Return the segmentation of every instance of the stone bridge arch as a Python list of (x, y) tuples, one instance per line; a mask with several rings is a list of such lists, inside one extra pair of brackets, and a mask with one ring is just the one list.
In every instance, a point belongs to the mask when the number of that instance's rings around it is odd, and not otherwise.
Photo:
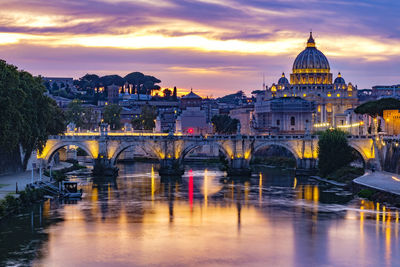
[(98, 152), (98, 144), (97, 147), (93, 144), (88, 144), (87, 142), (65, 141), (61, 141), (57, 142), (53, 142), (47, 143), (40, 157), (41, 158), (45, 161), (46, 165), (49, 164), (53, 157), (56, 152), (62, 148), (68, 146), (76, 146), (80, 148), (85, 151), (90, 158), (94, 160), (97, 156)]
[(145, 144), (141, 143), (136, 143), (130, 142), (128, 143), (123, 143), (119, 145), (115, 151), (110, 157), (112, 165), (116, 165), (117, 163), (118, 158), (122, 152), (123, 152), (129, 148), (133, 147), (136, 148), (140, 148), (143, 152), (149, 156), (154, 157), (160, 160), (162, 159), (162, 158), (159, 152), (150, 145), (145, 146)]
[(267, 141), (255, 145), (250, 154), (249, 159), (250, 161), (255, 154), (255, 153), (262, 149), (272, 146), (277, 146), (282, 147), (289, 151), (294, 157), (297, 163), (302, 158), (296, 150), (296, 149), (292, 147), (293, 146), (285, 142), (277, 142), (271, 141)]
[[(362, 158), (364, 162), (364, 166), (365, 165), (369, 162), (370, 158), (371, 157), (368, 157), (365, 150), (367, 148), (363, 148), (354, 142), (349, 141), (349, 146), (353, 148)], [(371, 150), (371, 146), (369, 149)], [(373, 153), (371, 152), (370, 152), (371, 154)]]
[(211, 143), (212, 142), (206, 141), (201, 141), (199, 142), (193, 142), (186, 144), (185, 142), (185, 147), (181, 152), (178, 160), (180, 164), (182, 164), (184, 160), (184, 158), (194, 150), (197, 148), (207, 145), (217, 145), (219, 150), (225, 155), (229, 163), (231, 160), (232, 156), (224, 146), (222, 143), (216, 141)]

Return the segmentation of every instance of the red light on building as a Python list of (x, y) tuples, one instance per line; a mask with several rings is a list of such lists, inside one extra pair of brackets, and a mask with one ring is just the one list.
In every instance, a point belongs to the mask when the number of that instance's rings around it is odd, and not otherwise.
[(194, 133), (194, 129), (192, 128), (188, 128), (188, 132), (189, 134), (193, 134)]

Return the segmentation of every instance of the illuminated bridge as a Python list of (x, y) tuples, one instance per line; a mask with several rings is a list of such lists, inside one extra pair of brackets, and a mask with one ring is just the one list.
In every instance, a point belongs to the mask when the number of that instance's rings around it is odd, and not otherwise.
[[(257, 151), (273, 146), (283, 147), (292, 153), (296, 161), (297, 168), (307, 170), (316, 168), (318, 154), (317, 150), (318, 136), (312, 135), (192, 135), (153, 133), (113, 132), (102, 131), (84, 133), (68, 132), (63, 135), (55, 136), (50, 136), (42, 153), (36, 157), (43, 160), (46, 165), (51, 161), (54, 154), (61, 148), (73, 145), (82, 149), (93, 159), (105, 159), (111, 167), (117, 163), (119, 155), (127, 149), (133, 147), (141, 149), (148, 157), (157, 158), (160, 162), (160, 171), (182, 168), (185, 157), (197, 148), (206, 145), (215, 145), (225, 155), (228, 162), (228, 166), (233, 173), (239, 173), (245, 170), (249, 170), (250, 161)], [(349, 145), (359, 153), (365, 164), (372, 164), (380, 170), (379, 153), (375, 153), (376, 149), (376, 142), (372, 137), (364, 136), (348, 136)]]

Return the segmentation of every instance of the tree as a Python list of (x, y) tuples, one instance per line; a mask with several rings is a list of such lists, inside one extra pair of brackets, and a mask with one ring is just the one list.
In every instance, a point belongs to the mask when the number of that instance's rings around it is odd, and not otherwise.
[(54, 91), (58, 91), (60, 89), (57, 83), (55, 82), (54, 81), (52, 85), (52, 89), (53, 93)]
[(142, 107), (142, 108), (140, 116), (138, 118), (134, 118), (131, 123), (132, 123), (133, 128), (137, 130), (152, 130), (155, 126), (155, 121), (157, 114), (156, 109), (153, 107), (146, 105)]
[(130, 84), (137, 85), (143, 84), (144, 80), (145, 80), (144, 77), (145, 75), (143, 73), (137, 72), (133, 72), (128, 74), (123, 78)]
[(67, 123), (74, 123), (76, 127), (83, 127), (84, 121), (83, 117), (84, 115), (84, 109), (82, 106), (82, 102), (79, 100), (75, 99), (69, 103), (67, 108), (66, 115)]
[(120, 115), (120, 113), (122, 109), (121, 107), (115, 104), (111, 104), (111, 105), (106, 106), (104, 110), (103, 117), (105, 123), (109, 124), (112, 130), (116, 130), (121, 128)]
[(123, 78), (118, 75), (105, 75), (107, 76), (102, 76), (99, 80), (102, 85), (106, 87), (107, 86), (114, 84), (119, 86), (123, 86), (125, 82), (125, 80)]
[(86, 74), (77, 81), (75, 79), (74, 84), (74, 85), (83, 90), (92, 89), (99, 86), (99, 82), (100, 78), (98, 75), (92, 74)]
[(218, 98), (218, 101), (224, 103), (235, 103), (237, 104), (242, 101), (242, 99), (246, 97), (243, 91), (238, 91), (237, 93), (224, 96), (220, 98)]
[(132, 84), (136, 87), (138, 88), (138, 94), (150, 94), (154, 90), (159, 90), (160, 86), (156, 85), (156, 83), (160, 83), (161, 81), (153, 76), (147, 75), (142, 74), (144, 73), (138, 72), (134, 72), (130, 73), (124, 77), (124, 80), (130, 84)]
[(44, 85), (49, 92), (50, 90), (50, 85), (49, 81), (45, 81), (44, 84)]
[(211, 120), (213, 124), (215, 132), (221, 134), (233, 134), (237, 132), (238, 125), (240, 122), (236, 119), (232, 119), (230, 116), (226, 115), (215, 115)]
[(98, 126), (98, 122), (96, 116), (96, 114), (93, 109), (89, 107), (84, 110), (83, 118), (83, 126), (86, 130), (87, 129), (91, 130), (97, 127), (95, 126)]
[(362, 114), (367, 114), (372, 117), (375, 118), (378, 116), (383, 116), (383, 111), (385, 110), (396, 109), (400, 109), (400, 100), (399, 100), (392, 98), (385, 98), (375, 101), (370, 101), (363, 104), (357, 107), (354, 111), (355, 113)]
[(176, 86), (174, 86), (173, 91), (173, 100), (177, 100), (177, 90)]
[(321, 175), (325, 176), (339, 169), (348, 165), (355, 159), (355, 155), (353, 150), (348, 144), (346, 133), (340, 130), (336, 129), (331, 130), (329, 129), (320, 134), (318, 144), (318, 165)]
[(4, 61), (0, 60), (0, 122), (0, 150), (12, 153), (16, 151), (19, 153), (21, 146), (24, 157), (21, 163), (23, 168), (26, 168), (27, 163), (32, 151), (37, 150), (41, 153), (47, 141), (48, 135), (55, 135), (61, 133), (65, 130), (65, 123), (63, 114), (54, 101), (48, 97), (44, 95), (46, 89), (40, 77), (34, 77), (29, 73), (24, 71), (20, 71), (14, 66), (8, 64)]
[(163, 90), (164, 98), (169, 99), (171, 98), (172, 92), (170, 89), (167, 88)]

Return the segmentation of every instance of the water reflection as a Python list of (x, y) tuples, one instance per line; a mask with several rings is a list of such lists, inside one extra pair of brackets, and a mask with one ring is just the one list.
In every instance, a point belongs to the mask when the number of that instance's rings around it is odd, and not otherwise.
[[(302, 177), (295, 177), (293, 173), (276, 170), (259, 169), (251, 178), (226, 178), (217, 166), (190, 165), (182, 179), (158, 176), (157, 165), (138, 163), (120, 166), (120, 176), (115, 179), (89, 179), (85, 176), (74, 176), (84, 191), (83, 200), (73, 204), (48, 201), (32, 210), (32, 218), (29, 214), (14, 219), (0, 229), (1, 252), (0, 265), (25, 264), (33, 259), (36, 266), (80, 266), (185, 265), (228, 265), (315, 266), (321, 265), (354, 266), (394, 266), (400, 264), (398, 245), (399, 211), (385, 205), (364, 200), (351, 200), (351, 196), (343, 189), (320, 184), (316, 181)], [(32, 249), (21, 249), (32, 241), (37, 244)], [(16, 255), (30, 251), (24, 259)], [(10, 246), (5, 245), (13, 241), (16, 245)]]

